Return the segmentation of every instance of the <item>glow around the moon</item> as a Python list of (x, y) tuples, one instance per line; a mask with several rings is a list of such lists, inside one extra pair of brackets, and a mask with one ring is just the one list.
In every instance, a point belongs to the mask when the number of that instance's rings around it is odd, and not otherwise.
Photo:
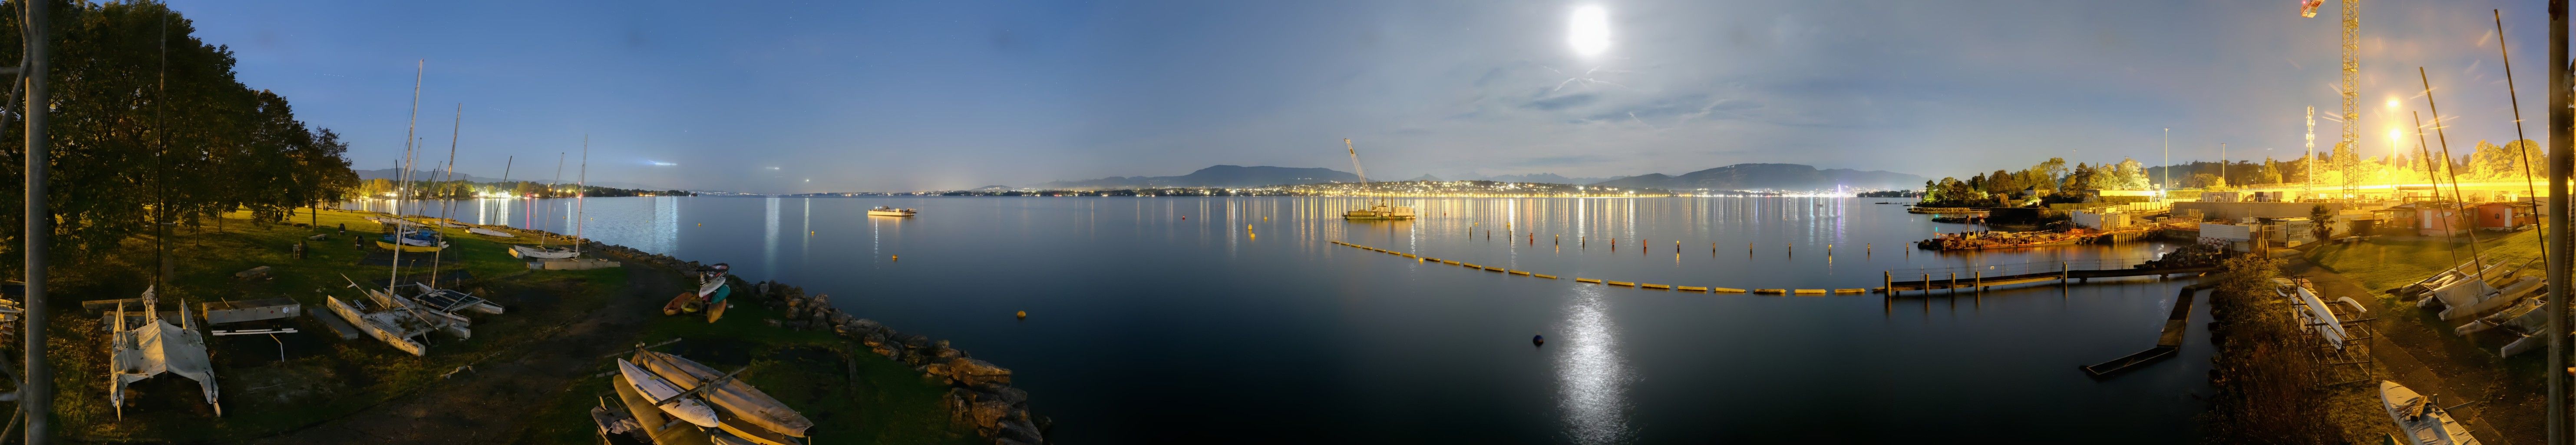
[(1605, 51), (1610, 45), (1610, 30), (1606, 10), (1599, 6), (1583, 6), (1575, 9), (1570, 17), (1570, 23), (1567, 41), (1577, 54), (1588, 57), (1597, 55)]

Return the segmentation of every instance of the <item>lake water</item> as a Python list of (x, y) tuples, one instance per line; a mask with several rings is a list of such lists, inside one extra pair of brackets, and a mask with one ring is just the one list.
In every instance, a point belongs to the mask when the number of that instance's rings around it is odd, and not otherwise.
[[(2192, 440), (2210, 356), (2205, 307), (2195, 309), (2186, 344), (2177, 357), (2099, 382), (2075, 368), (2151, 347), (2184, 280), (2136, 279), (2061, 287), (2049, 285), (1890, 300), (1876, 294), (1815, 297), (1688, 293), (1578, 284), (1572, 277), (1680, 285), (1764, 288), (1877, 288), (1885, 270), (2081, 259), (2150, 257), (2167, 246), (2144, 244), (1959, 255), (1913, 250), (1909, 242), (1965, 226), (1932, 223), (1880, 198), (1399, 199), (1424, 215), (1413, 222), (1347, 222), (1337, 216), (1364, 201), (1354, 198), (919, 197), (892, 198), (636, 197), (587, 200), (589, 238), (708, 263), (726, 262), (748, 280), (775, 279), (829, 295), (840, 308), (905, 332), (949, 340), (974, 356), (1013, 369), (1035, 412), (1058, 420), (1053, 438), (1069, 443), (1201, 442), (1318, 443), (1614, 443), (1983, 441), (1997, 443), (2174, 443)], [(462, 202), (457, 218), (572, 233), (569, 200)], [(1486, 272), (1332, 245), (1339, 241), (1564, 277), (1555, 281)], [(877, 204), (921, 209), (914, 218), (868, 217), (864, 210)]]

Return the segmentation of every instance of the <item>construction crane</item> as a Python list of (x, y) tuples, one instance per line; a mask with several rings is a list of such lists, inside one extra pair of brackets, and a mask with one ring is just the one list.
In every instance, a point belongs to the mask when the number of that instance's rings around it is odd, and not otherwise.
[(1367, 183), (1365, 179), (1365, 171), (1362, 167), (1351, 140), (1345, 137), (1346, 149), (1354, 166), (1355, 174), (1358, 178), (1361, 185), (1364, 189)]
[[(1350, 210), (1345, 212), (1345, 220), (1410, 220), (1415, 218), (1414, 208), (1402, 206), (1393, 206), (1373, 200), (1369, 202), (1369, 208), (1362, 210)], [(1362, 193), (1366, 193), (1368, 183), (1365, 178), (1365, 173), (1350, 139), (1345, 138), (1344, 143), (1353, 163), (1355, 172), (1359, 179)]]
[[(2336, 147), (2340, 149), (2353, 150), (2354, 155), (2358, 155), (2357, 73), (2358, 25), (2357, 11), (2359, 0), (2342, 0), (2340, 5), (2341, 21), (2341, 75), (2340, 82), (2342, 133)], [(2323, 0), (2305, 0), (2300, 3), (2302, 17), (2314, 17)], [(2308, 161), (2312, 179), (2315, 156), (2311, 152)], [(2352, 181), (2346, 180), (2346, 193), (2350, 192), (2349, 187)]]

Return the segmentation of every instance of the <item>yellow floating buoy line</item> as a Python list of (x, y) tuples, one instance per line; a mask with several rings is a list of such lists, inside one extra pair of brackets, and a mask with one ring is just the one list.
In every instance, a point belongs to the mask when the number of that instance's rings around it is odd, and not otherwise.
[[(1759, 288), (1755, 289), (1703, 286), (1674, 285), (1643, 283), (1575, 277), (1575, 281), (1579, 283), (1662, 290), (1671, 290), (1689, 292), (1752, 294), (1763, 295), (1800, 295), (1805, 296), (1839, 294), (1863, 294), (1871, 292), (1870, 288), (1793, 289), (1789, 288)], [(1470, 269), (1553, 280), (1560, 280), (1559, 276), (1463, 262), (1457, 260), (1437, 258), (1337, 241), (1327, 241), (1333, 244), (1385, 253), (1413, 259), (1419, 263), (1436, 263), (1459, 266)]]

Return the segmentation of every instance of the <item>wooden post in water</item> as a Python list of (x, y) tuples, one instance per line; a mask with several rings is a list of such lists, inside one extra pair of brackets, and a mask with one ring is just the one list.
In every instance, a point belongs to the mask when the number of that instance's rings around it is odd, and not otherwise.
[(1949, 281), (1947, 289), (1953, 291), (1950, 293), (1955, 294), (1956, 282), (1956, 272), (1949, 272)]
[(1973, 285), (1975, 288), (1975, 294), (1980, 304), (1982, 301), (1983, 286), (1982, 284), (1982, 270), (1974, 271)]
[(1893, 299), (1895, 291), (1892, 286), (1892, 272), (1887, 271), (1883, 271), (1883, 287), (1881, 288), (1886, 298)]
[(1924, 297), (1928, 297), (1929, 291), (1929, 277), (1928, 273), (1924, 273), (1921, 282), (1923, 286), (1922, 290)]

